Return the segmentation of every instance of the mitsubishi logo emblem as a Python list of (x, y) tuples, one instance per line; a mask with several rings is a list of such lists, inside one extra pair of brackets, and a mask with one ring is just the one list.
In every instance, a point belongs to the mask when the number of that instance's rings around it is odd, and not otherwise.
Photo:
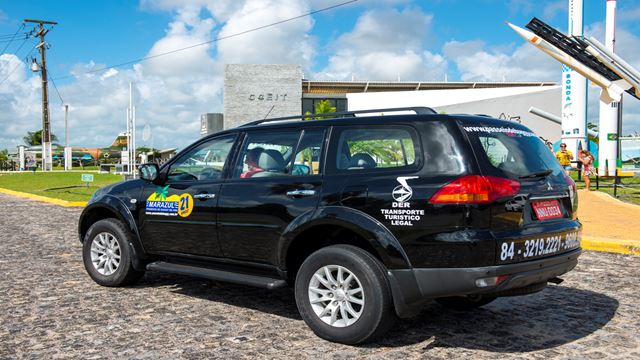
[(397, 177), (397, 181), (401, 184), (394, 188), (392, 192), (392, 196), (395, 201), (402, 203), (408, 201), (412, 197), (413, 193), (412, 188), (407, 184), (407, 180), (419, 178), (416, 175), (411, 177)]
[(553, 189), (553, 188), (549, 181), (547, 181), (547, 189), (548, 191), (552, 191)]

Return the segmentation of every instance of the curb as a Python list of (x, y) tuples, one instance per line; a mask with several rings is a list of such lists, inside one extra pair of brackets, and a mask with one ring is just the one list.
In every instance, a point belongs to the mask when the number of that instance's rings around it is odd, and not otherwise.
[(594, 195), (602, 200), (606, 201), (619, 205), (627, 207), (636, 209), (640, 209), (640, 205), (637, 205), (625, 202), (619, 199), (615, 198), (611, 195), (603, 192), (601, 191), (592, 191)]
[(581, 242), (581, 247), (586, 250), (617, 253), (631, 255), (640, 255), (640, 240), (618, 239), (605, 238), (585, 236), (583, 235)]
[(30, 199), (47, 203), (65, 207), (85, 207), (88, 203), (85, 201), (70, 201), (52, 198), (33, 194), (6, 189), (0, 187), (0, 193), (16, 196), (18, 197)]

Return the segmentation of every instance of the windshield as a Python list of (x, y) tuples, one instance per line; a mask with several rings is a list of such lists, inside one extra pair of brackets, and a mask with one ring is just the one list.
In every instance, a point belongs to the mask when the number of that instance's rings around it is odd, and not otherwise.
[(496, 124), (488, 124), (478, 123), (471, 127), (466, 124), (462, 126), (476, 149), (479, 148), (483, 151), (477, 151), (479, 157), (484, 158), (479, 160), (490, 165), (490, 172), (509, 178), (518, 178), (535, 175), (545, 176), (552, 172), (555, 176), (561, 174), (563, 170), (551, 150), (543, 143), (539, 137), (529, 130), (521, 126), (496, 126)]

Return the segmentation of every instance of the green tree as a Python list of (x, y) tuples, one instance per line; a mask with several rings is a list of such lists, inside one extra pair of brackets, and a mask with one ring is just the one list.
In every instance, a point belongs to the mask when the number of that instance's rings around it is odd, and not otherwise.
[[(324, 114), (335, 113), (336, 111), (336, 107), (332, 106), (330, 101), (325, 99), (326, 100), (322, 100), (317, 103), (314, 109), (314, 113), (317, 114)], [(304, 121), (305, 120), (313, 120), (329, 118), (327, 117), (305, 117)], [(311, 112), (306, 112), (305, 115), (312, 115)]]
[[(594, 123), (588, 123), (587, 125), (587, 129), (596, 132), (598, 132), (598, 128), (596, 124)], [(599, 144), (599, 138), (595, 136), (589, 135), (588, 134), (588, 138), (591, 142), (592, 141), (597, 144)]]
[(7, 161), (8, 159), (8, 150), (6, 149), (2, 149), (4, 150), (0, 150), (0, 161)]
[[(32, 146), (41, 145), (42, 143), (42, 130), (37, 130), (39, 131), (33, 131), (35, 132), (28, 131), (26, 136), (23, 137), (23, 140), (26, 145)], [(57, 140), (57, 138), (52, 132), (51, 134), (51, 140), (52, 142)]]

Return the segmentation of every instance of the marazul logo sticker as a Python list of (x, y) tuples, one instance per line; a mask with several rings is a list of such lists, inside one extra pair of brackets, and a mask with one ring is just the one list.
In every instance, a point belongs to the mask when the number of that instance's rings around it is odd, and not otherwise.
[(390, 224), (396, 226), (413, 226), (413, 221), (420, 221), (422, 215), (424, 217), (424, 210), (415, 210), (411, 209), (410, 200), (413, 194), (413, 189), (408, 185), (407, 180), (415, 179), (419, 178), (416, 176), (412, 176), (410, 177), (397, 177), (397, 180), (400, 185), (396, 186), (391, 193), (393, 199), (395, 200), (392, 204), (392, 209), (381, 209), (381, 214), (383, 215), (384, 219), (390, 221)]
[(179, 195), (175, 194), (167, 197), (169, 185), (163, 187), (158, 187), (154, 193), (153, 193), (147, 198), (145, 211), (147, 215), (173, 216), (188, 217), (191, 213), (193, 209), (193, 198), (190, 194), (186, 193)]

